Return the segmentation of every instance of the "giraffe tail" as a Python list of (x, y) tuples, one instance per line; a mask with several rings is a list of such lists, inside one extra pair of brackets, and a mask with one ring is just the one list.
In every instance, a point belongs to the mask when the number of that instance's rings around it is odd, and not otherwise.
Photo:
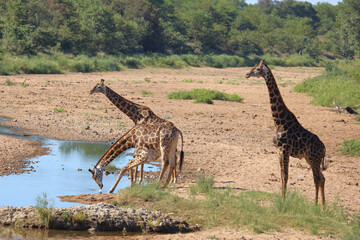
[(183, 136), (181, 132), (182, 131), (179, 131), (181, 138), (181, 149), (180, 153), (179, 168), (179, 172), (181, 172), (184, 158), (183, 143)]
[(326, 170), (327, 168), (327, 166), (325, 158), (325, 153), (324, 153), (321, 163), (322, 170)]

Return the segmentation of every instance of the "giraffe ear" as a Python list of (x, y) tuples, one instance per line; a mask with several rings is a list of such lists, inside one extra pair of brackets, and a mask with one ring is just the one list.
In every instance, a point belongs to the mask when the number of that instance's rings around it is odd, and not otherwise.
[(259, 64), (259, 67), (262, 67), (265, 60), (263, 59), (262, 59)]
[(93, 171), (90, 169), (87, 170), (93, 174)]
[(101, 83), (104, 83), (105, 80), (103, 79), (101, 79)]

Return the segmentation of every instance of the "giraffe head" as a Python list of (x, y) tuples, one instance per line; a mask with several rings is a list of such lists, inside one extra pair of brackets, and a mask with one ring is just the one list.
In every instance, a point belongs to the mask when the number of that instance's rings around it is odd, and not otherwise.
[(93, 170), (89, 169), (89, 170), (92, 174), (92, 177), (98, 185), (99, 185), (99, 186), (101, 190), (103, 186), (102, 182), (103, 176), (103, 172), (104, 168), (100, 168), (94, 167), (94, 169)]
[(90, 94), (97, 93), (99, 92), (105, 94), (106, 92), (106, 87), (104, 83), (105, 80), (103, 79), (101, 79), (101, 81), (95, 85), (93, 89), (90, 92)]
[(261, 60), (259, 64), (255, 65), (246, 75), (245, 77), (247, 78), (252, 77), (264, 77), (266, 75), (268, 67), (267, 69), (267, 67), (264, 63), (265, 60)]

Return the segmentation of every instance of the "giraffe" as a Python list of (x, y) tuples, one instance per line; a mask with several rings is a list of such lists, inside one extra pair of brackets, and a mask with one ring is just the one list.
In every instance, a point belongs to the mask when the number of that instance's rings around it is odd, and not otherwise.
[[(178, 135), (180, 135), (182, 139), (182, 145), (180, 155), (180, 165), (182, 165), (183, 158), (184, 154), (182, 149), (183, 147), (183, 137), (181, 131), (176, 128), (172, 123), (164, 119), (158, 117), (149, 107), (137, 104), (121, 96), (104, 84), (105, 80), (101, 78), (101, 81), (95, 85), (93, 89), (90, 92), (90, 94), (97, 93), (103, 93), (110, 101), (130, 118), (136, 125), (144, 123), (157, 126), (154, 128), (162, 132), (160, 140), (158, 144), (161, 144), (160, 148), (162, 149), (162, 152), (166, 152), (168, 148), (167, 143), (171, 138), (176, 136), (176, 142), (177, 144)], [(171, 168), (171, 173), (168, 174), (172, 176), (172, 182), (176, 183), (176, 168)], [(163, 162), (160, 177), (159, 179), (161, 179), (169, 163), (167, 162)], [(143, 164), (141, 164), (140, 177), (140, 182), (142, 181), (143, 175)], [(130, 169), (131, 173), (131, 183), (133, 183), (134, 177), (133, 179), (132, 169)], [(137, 175), (137, 168), (135, 168), (135, 180)], [(161, 160), (166, 161), (167, 157)]]
[[(101, 81), (96, 84), (90, 92), (90, 94), (97, 93), (102, 93), (120, 110), (125, 114), (136, 124), (143, 122), (147, 122), (148, 119), (152, 119), (152, 121), (158, 121), (159, 117), (154, 114), (149, 107), (137, 104), (121, 96), (114, 91), (110, 88), (105, 85), (105, 80), (101, 78)], [(142, 183), (143, 173), (143, 169), (144, 165), (141, 163), (140, 176), (139, 182)], [(131, 184), (136, 181), (137, 173), (137, 167), (135, 170), (135, 178), (131, 177)], [(133, 171), (131, 169), (131, 176)]]
[(282, 197), (285, 197), (288, 178), (289, 156), (301, 159), (304, 158), (310, 166), (312, 170), (315, 186), (315, 200), (318, 204), (318, 199), (319, 187), (321, 191), (322, 205), (324, 208), (325, 200), (325, 192), (324, 194), (325, 178), (320, 169), (320, 164), (323, 171), (326, 169), (325, 158), (326, 149), (324, 145), (321, 141), (318, 136), (305, 129), (298, 121), (294, 114), (286, 106), (281, 95), (274, 77), (269, 67), (261, 60), (259, 64), (255, 65), (246, 75), (246, 78), (253, 77), (263, 77), (265, 80), (269, 94), (273, 120), (275, 121), (276, 133), (272, 141), (279, 150), (279, 158), (281, 170), (282, 188)]
[[(104, 168), (123, 152), (130, 148), (135, 148), (134, 155), (134, 159), (129, 161), (128, 165), (122, 168), (116, 181), (108, 193), (112, 193), (115, 189), (121, 178), (125, 173), (133, 168), (135, 168), (139, 165), (160, 158), (161, 156), (163, 164), (161, 170), (159, 179), (162, 178), (169, 164), (170, 164), (170, 170), (165, 185), (167, 185), (173, 177), (176, 183), (176, 152), (178, 137), (181, 136), (181, 132), (174, 128), (167, 126), (158, 128), (156, 125), (150, 124), (142, 123), (136, 125), (115, 142), (104, 154), (95, 165), (93, 169), (89, 169), (95, 182), (99, 185), (101, 190), (103, 186), (102, 181)], [(182, 167), (182, 160), (180, 159), (179, 170), (180, 172)], [(166, 125), (173, 125), (170, 121)], [(183, 158), (183, 154), (181, 154), (179, 158)]]

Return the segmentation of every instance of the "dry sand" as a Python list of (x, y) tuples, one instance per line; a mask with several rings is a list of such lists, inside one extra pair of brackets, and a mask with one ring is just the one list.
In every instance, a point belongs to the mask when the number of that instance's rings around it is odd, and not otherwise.
[[(215, 186), (274, 192), (279, 192), (281, 187), (280, 172), (277, 150), (271, 143), (275, 131), (270, 109), (267, 89), (263, 79), (243, 78), (250, 68), (231, 68), (225, 69), (203, 68), (187, 68), (182, 70), (162, 69), (147, 69), (85, 74), (80, 73), (57, 75), (32, 75), (0, 76), (0, 116), (9, 119), (5, 124), (16, 127), (23, 133), (64, 140), (106, 141), (116, 139), (132, 127), (133, 123), (102, 94), (89, 95), (90, 90), (102, 77), (115, 92), (133, 101), (150, 107), (158, 116), (168, 118), (183, 132), (185, 159), (178, 190), (179, 194), (186, 195), (188, 186), (195, 180), (200, 171), (215, 176)], [(311, 97), (292, 91), (293, 85), (321, 73), (322, 68), (284, 68), (279, 67), (272, 69), (285, 102), (303, 126), (320, 137), (326, 146), (328, 169), (324, 172), (327, 203), (333, 203), (338, 197), (348, 212), (360, 212), (360, 158), (342, 156), (338, 150), (343, 139), (355, 138), (360, 139), (360, 123), (355, 121), (353, 115), (337, 113), (334, 109), (310, 105)], [(23, 159), (47, 152), (39, 143), (0, 135), (0, 162), (1, 174), (9, 174), (24, 166)], [(238, 239), (242, 237), (256, 239), (318, 239), (300, 232), (287, 231), (280, 233), (256, 235), (246, 230), (222, 229), (213, 229), (185, 235), (142, 236), (143, 239), (204, 239), (214, 235), (218, 238)], [(171, 100), (166, 97), (168, 93), (179, 90), (190, 90), (194, 88), (206, 88), (237, 94), (245, 98), (243, 103), (216, 101), (212, 104), (196, 104), (191, 100)], [(305, 161), (291, 157), (289, 175), (288, 188), (296, 190), (310, 199), (314, 198), (314, 187), (312, 173)], [(100, 200), (95, 196), (76, 196), (71, 200), (92, 202)], [(152, 94), (143, 96), (141, 90), (149, 90)], [(4, 86), (7, 80), (12, 82), (12, 86)], [(65, 112), (55, 112), (55, 108), (67, 110)], [(144, 81), (145, 77), (151, 81)]]

